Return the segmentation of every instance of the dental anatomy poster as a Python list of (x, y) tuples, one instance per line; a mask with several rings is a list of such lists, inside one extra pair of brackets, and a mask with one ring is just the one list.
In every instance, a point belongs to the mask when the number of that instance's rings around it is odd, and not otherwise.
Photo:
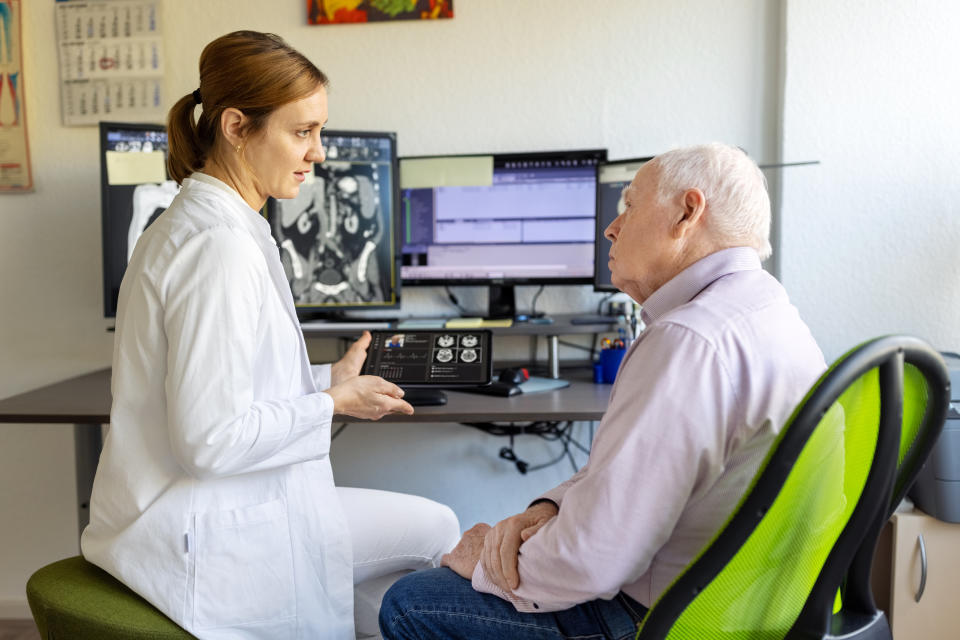
[(0, 192), (22, 192), (32, 190), (32, 178), (29, 155), (23, 88), (21, 33), (21, 0), (0, 0)]

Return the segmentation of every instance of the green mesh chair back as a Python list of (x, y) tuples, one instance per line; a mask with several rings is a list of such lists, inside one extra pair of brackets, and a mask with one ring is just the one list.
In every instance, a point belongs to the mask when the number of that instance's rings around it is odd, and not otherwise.
[(867, 535), (850, 564), (850, 568), (846, 579), (842, 585), (842, 599), (848, 612), (856, 611), (862, 616), (875, 609), (870, 577), (875, 547), (884, 522), (888, 520), (916, 480), (921, 469), (929, 457), (940, 435), (949, 406), (949, 376), (945, 369), (941, 372), (947, 381), (945, 385), (935, 370), (939, 362), (932, 362), (933, 358), (923, 359), (913, 355), (909, 350), (904, 365), (901, 434), (897, 460), (897, 468), (890, 502), (880, 521), (880, 525)]
[(937, 352), (915, 338), (891, 336), (870, 341), (846, 353), (815, 384), (780, 433), (737, 508), (723, 528), (664, 593), (639, 625), (637, 640), (702, 638), (739, 640), (793, 638), (890, 638), (889, 626), (870, 598), (837, 599), (837, 594), (853, 559), (867, 538), (874, 542), (888, 514), (900, 452), (906, 362), (921, 375), (935, 411), (924, 412), (933, 432), (942, 428), (949, 396), (946, 369)]

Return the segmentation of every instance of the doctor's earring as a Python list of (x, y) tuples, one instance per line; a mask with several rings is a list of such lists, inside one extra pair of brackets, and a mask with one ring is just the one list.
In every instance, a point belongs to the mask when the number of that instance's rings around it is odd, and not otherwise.
[(241, 145), (237, 145), (236, 148), (237, 153), (240, 153), (241, 151)]

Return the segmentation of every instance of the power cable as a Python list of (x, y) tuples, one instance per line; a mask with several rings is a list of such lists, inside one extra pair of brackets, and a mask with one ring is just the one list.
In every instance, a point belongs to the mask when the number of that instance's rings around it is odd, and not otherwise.
[[(509, 438), (509, 445), (499, 448), (498, 457), (513, 463), (516, 467), (518, 472), (524, 475), (530, 472), (540, 470), (556, 464), (565, 458), (569, 460), (575, 473), (579, 468), (573, 455), (573, 447), (588, 455), (591, 451), (572, 436), (574, 421), (535, 421), (526, 424), (508, 423), (460, 423), (469, 427), (477, 429), (489, 435)], [(551, 442), (560, 442), (561, 448), (559, 455), (543, 463), (531, 464), (517, 455), (515, 447), (515, 438), (520, 435), (532, 435)], [(591, 425), (591, 441), (592, 439), (592, 423)]]

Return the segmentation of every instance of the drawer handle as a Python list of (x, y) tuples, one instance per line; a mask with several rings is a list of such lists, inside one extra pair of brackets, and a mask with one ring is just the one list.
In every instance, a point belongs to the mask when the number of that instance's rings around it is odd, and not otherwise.
[(917, 539), (919, 547), (921, 563), (921, 571), (920, 584), (917, 592), (915, 596), (915, 601), (919, 603), (924, 592), (927, 575), (927, 556), (924, 541), (922, 534), (919, 534)]

